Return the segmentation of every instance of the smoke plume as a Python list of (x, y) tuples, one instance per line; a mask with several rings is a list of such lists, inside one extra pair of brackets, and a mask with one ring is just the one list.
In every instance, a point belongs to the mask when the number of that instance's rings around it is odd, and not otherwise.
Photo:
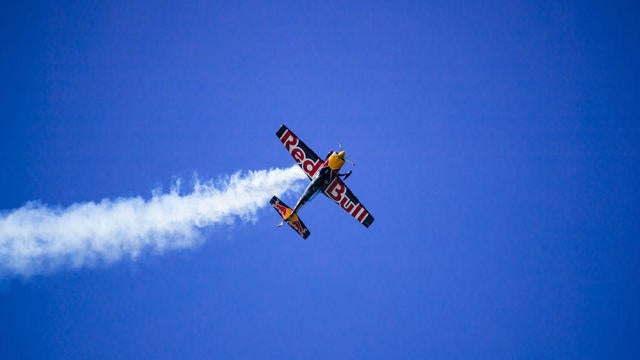
[(255, 221), (257, 211), (267, 205), (271, 196), (298, 189), (305, 176), (297, 166), (286, 169), (259, 170), (233, 174), (220, 184), (195, 182), (192, 192), (181, 194), (179, 181), (168, 193), (155, 192), (149, 200), (138, 197), (78, 203), (65, 208), (53, 208), (33, 201), (20, 208), (0, 213), (0, 276), (30, 276), (68, 268), (78, 268), (100, 264), (107, 264), (126, 257), (135, 258), (143, 252), (161, 253), (167, 250), (192, 247), (204, 240), (200, 229), (211, 225), (232, 223), (237, 219), (243, 221)]

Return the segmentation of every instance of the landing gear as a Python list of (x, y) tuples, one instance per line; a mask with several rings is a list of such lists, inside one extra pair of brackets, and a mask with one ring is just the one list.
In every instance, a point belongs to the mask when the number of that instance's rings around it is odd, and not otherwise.
[(351, 170), (346, 173), (344, 174), (339, 174), (339, 176), (343, 176), (343, 180), (345, 180), (351, 175), (352, 171)]

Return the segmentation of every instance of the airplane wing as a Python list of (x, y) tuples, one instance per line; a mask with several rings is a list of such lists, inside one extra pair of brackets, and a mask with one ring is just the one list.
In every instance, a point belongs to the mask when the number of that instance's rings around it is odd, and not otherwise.
[(329, 198), (337, 202), (339, 205), (359, 222), (363, 224), (365, 227), (369, 227), (374, 220), (373, 216), (369, 213), (356, 197), (344, 183), (340, 178), (336, 177), (327, 187), (324, 192)]
[(317, 155), (292, 132), (283, 124), (279, 129), (276, 134), (287, 150), (309, 178), (311, 179), (323, 162), (323, 160)]

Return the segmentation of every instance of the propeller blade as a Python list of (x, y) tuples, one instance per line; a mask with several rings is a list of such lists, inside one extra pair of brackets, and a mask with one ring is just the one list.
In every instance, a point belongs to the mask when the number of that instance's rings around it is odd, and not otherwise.
[(345, 160), (346, 160), (352, 164), (352, 166), (355, 166), (355, 163), (351, 160), (346, 157), (345, 156)]

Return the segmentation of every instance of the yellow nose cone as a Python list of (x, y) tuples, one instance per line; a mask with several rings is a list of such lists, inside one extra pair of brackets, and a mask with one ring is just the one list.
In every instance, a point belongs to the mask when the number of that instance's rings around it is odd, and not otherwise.
[(328, 159), (328, 166), (333, 170), (337, 170), (341, 168), (343, 166), (345, 162), (344, 157), (345, 153), (346, 152), (342, 151), (338, 153), (334, 152)]

